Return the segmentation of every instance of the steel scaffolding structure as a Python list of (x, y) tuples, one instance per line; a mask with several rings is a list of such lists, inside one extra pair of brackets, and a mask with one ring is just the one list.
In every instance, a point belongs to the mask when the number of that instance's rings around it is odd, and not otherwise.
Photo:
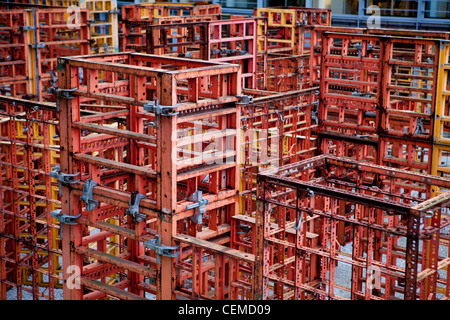
[[(259, 8), (252, 17), (222, 15), (220, 6), (160, 3), (123, 6), (122, 53), (117, 51), (106, 22), (105, 30), (99, 30), (103, 17), (117, 15), (113, 2), (102, 0), (87, 3), (78, 26), (69, 30), (66, 22), (70, 15), (66, 9), (27, 4), (30, 9), (8, 9), (0, 3), (2, 70), (0, 105), (0, 298), (57, 299), (57, 289), (69, 300), (143, 299), (276, 300), (446, 300), (450, 298), (449, 209), (448, 142), (449, 33), (334, 27), (330, 26), (331, 11), (296, 8)], [(79, 5), (78, 1), (60, 1), (51, 5)]]
[[(438, 256), (443, 246), (448, 249), (441, 241), (441, 230), (449, 226), (448, 207), (450, 193), (446, 192), (424, 201), (432, 185), (448, 188), (449, 180), (434, 176), (383, 166), (369, 164), (329, 155), (322, 155), (258, 174), (258, 192), (256, 226), (255, 283), (256, 295), (263, 299), (343, 299), (390, 300), (398, 298), (407, 300), (424, 299), (449, 299), (450, 293), (448, 286), (450, 257), (447, 250), (446, 256)], [(337, 276), (337, 266), (347, 263), (352, 269), (346, 282)], [(427, 246), (433, 246), (432, 255), (425, 258)], [(351, 245), (351, 253), (342, 247)], [(431, 217), (433, 224), (426, 223)], [(434, 263), (428, 264), (428, 259), (432, 259)]]

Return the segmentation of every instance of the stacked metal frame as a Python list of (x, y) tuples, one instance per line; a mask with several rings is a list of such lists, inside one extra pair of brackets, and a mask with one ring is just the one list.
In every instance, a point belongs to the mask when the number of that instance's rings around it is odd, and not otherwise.
[(1, 38), (0, 45), (1, 60), (0, 65), (0, 87), (2, 95), (20, 96), (20, 97), (29, 93), (28, 74), (27, 61), (28, 59), (27, 36), (23, 29), (26, 24), (26, 16), (24, 10), (0, 10), (0, 22), (2, 26), (0, 29)]
[(122, 30), (120, 35), (121, 49), (123, 52), (130, 51), (135, 51), (139, 52), (146, 47), (146, 27), (150, 25), (159, 23), (157, 19), (161, 17), (172, 17), (194, 16), (217, 15), (221, 14), (221, 5), (195, 5), (184, 3), (140, 3), (142, 4), (126, 5), (122, 5)]
[[(321, 143), (323, 152), (329, 152), (333, 148), (336, 155), (356, 157), (360, 160), (373, 158), (374, 163), (412, 170), (431, 174), (431, 162), (427, 160), (431, 156), (432, 148), (436, 94), (435, 90), (438, 76), (439, 40), (410, 37), (397, 37), (323, 32), (322, 37), (322, 54), (320, 86), (319, 122), (321, 129), (327, 136)], [(354, 153), (354, 148), (350, 146), (365, 145), (369, 147), (359, 148), (358, 155)], [(330, 135), (337, 134), (333, 140)], [(343, 148), (342, 141), (348, 146)], [(351, 153), (345, 155), (345, 150)]]
[(58, 198), (58, 184), (51, 176), (51, 172), (59, 164), (58, 125), (58, 114), (54, 104), (1, 96), (0, 101), (1, 151), (0, 250), (0, 299), (4, 300), (8, 289), (16, 290), (14, 298), (21, 301), (26, 290), (33, 299), (56, 299), (55, 288), (62, 288), (61, 267), (61, 248), (59, 244), (59, 227), (50, 214), (60, 206)]
[[(5, 25), (4, 30), (11, 29), (7, 33), (9, 38), (4, 39), (10, 44), (5, 44), (5, 59), (4, 66), (1, 70), (0, 79), (4, 79), (2, 83), (9, 82), (9, 86), (5, 84), (4, 94), (42, 101), (49, 101), (53, 100), (52, 88), (57, 87), (57, 75), (56, 58), (62, 56), (71, 55), (88, 54), (90, 49), (90, 42), (88, 18), (88, 9), (83, 9), (73, 12), (65, 8), (49, 7), (40, 5), (32, 6), (28, 9), (28, 5), (12, 4), (7, 3), (1, 5), (0, 15), (5, 18)], [(8, 54), (6, 47), (15, 49)]]
[(318, 73), (313, 69), (319, 66), (314, 64), (314, 41), (319, 41), (314, 36), (313, 28), (316, 26), (331, 26), (331, 11), (322, 9), (296, 8), (297, 7), (279, 8), (258, 8), (254, 10), (254, 16), (264, 18), (258, 21), (258, 50), (260, 54), (258, 61), (258, 88), (263, 90), (283, 92), (291, 90), (299, 90), (318, 85), (312, 82), (317, 79)]
[[(62, 192), (60, 220), (73, 222), (62, 224), (63, 276), (66, 281), (72, 279), (70, 271), (79, 270), (80, 287), (70, 290), (70, 280), (64, 287), (64, 298), (69, 299), (96, 299), (108, 296), (124, 299), (194, 297), (251, 297), (252, 256), (229, 248), (231, 217), (238, 213), (240, 117), (241, 90), (240, 69), (238, 65), (133, 53), (59, 58), (61, 134), (61, 175), (77, 176), (70, 183), (62, 184)], [(109, 101), (125, 107), (118, 111), (82, 116), (80, 112), (82, 98), (98, 101)], [(105, 252), (104, 244), (107, 238), (114, 235), (119, 237), (119, 254), (114, 256)], [(117, 83), (126, 83), (126, 90), (109, 89), (107, 95), (99, 91), (99, 86), (108, 82), (112, 86)], [(113, 285), (106, 284), (112, 274), (119, 276)], [(100, 72), (108, 73), (110, 77), (102, 77), (103, 81), (98, 81)], [(233, 274), (228, 277), (219, 277), (226, 269)], [(118, 225), (108, 222), (113, 217), (120, 221)], [(90, 232), (88, 227), (99, 229), (98, 233)], [(81, 69), (85, 77), (80, 79)], [(217, 271), (215, 278), (210, 275)]]
[(91, 54), (110, 52), (119, 52), (118, 8), (116, 0), (44, 0), (32, 1), (30, 0), (19, 3), (7, 3), (3, 4), (8, 7), (27, 8), (42, 8), (40, 9), (58, 8), (66, 10), (70, 16), (67, 22), (73, 25), (84, 23), (81, 18), (79, 8), (89, 9), (89, 16), (88, 20), (90, 29), (90, 40), (92, 40), (91, 49)]
[[(243, 88), (256, 89), (256, 64), (257, 56), (256, 43), (257, 37), (256, 33), (257, 19), (253, 18), (237, 18), (229, 17), (227, 19), (204, 22), (170, 23), (166, 23), (158, 25), (152, 25), (147, 27), (147, 53), (152, 54), (168, 54), (186, 57), (197, 57), (204, 60), (226, 62), (241, 65)], [(203, 17), (210, 21), (211, 16), (200, 16), (196, 19), (203, 19)]]
[[(450, 181), (444, 178), (327, 155), (322, 155), (258, 174), (258, 190), (256, 228), (255, 279), (256, 297), (262, 299), (300, 299), (334, 300), (341, 299), (366, 300), (382, 300), (449, 299), (450, 293), (448, 286), (450, 257), (445, 243), (432, 241), (450, 224), (448, 216), (449, 191), (431, 199), (427, 196), (432, 185), (448, 188)], [(426, 248), (433, 245), (432, 256), (435, 264), (427, 266)], [(423, 221), (433, 216), (434, 225), (426, 226)], [(428, 283), (427, 292), (424, 283)]]

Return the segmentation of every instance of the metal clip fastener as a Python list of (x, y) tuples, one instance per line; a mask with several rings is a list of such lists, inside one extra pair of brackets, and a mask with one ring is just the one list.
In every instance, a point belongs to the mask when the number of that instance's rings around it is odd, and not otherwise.
[(301, 214), (297, 223), (296, 221), (296, 223), (293, 228), (295, 229), (293, 230), (297, 230), (296, 231), (300, 229), (301, 224), (303, 220), (303, 218)]
[(31, 47), (35, 49), (40, 49), (45, 47), (46, 46), (45, 43), (38, 43), (36, 44), (29, 44), (30, 46)]
[(164, 106), (159, 104), (159, 99), (154, 99), (156, 100), (150, 102), (143, 105), (143, 110), (153, 113), (162, 115), (169, 116), (177, 115), (179, 113), (174, 111), (174, 108), (176, 108), (176, 104), (175, 106)]
[(56, 209), (58, 210), (51, 211), (51, 217), (56, 218), (60, 223), (60, 232), (59, 230), (60, 239), (62, 239), (62, 224), (75, 225), (76, 225), (79, 223), (74, 220), (81, 217), (81, 214), (75, 215), (77, 216), (72, 216), (64, 214), (61, 211), (61, 209)]
[(414, 133), (415, 135), (418, 134), (423, 134), (425, 130), (424, 129), (423, 122), (423, 118), (417, 118), (417, 125), (416, 129)]
[(62, 188), (62, 184), (72, 184), (76, 183), (80, 181), (80, 179), (76, 179), (74, 178), (80, 174), (80, 173), (71, 174), (61, 173), (59, 164), (53, 168), (55, 169), (49, 173), (50, 177), (55, 178), (56, 178), (59, 184), (59, 196), (61, 196)]
[(51, 93), (55, 95), (56, 102), (56, 106), (58, 113), (60, 110), (59, 106), (60, 104), (60, 97), (66, 98), (67, 99), (71, 99), (75, 98), (75, 95), (70, 94), (74, 92), (79, 89), (78, 88), (68, 89), (62, 89), (54, 87), (51, 87), (50, 90)]
[(206, 210), (206, 205), (210, 202), (206, 199), (202, 199), (202, 191), (196, 190), (188, 199), (189, 201), (196, 202), (186, 207), (187, 210), (194, 209), (195, 207), (195, 212), (193, 216), (189, 217), (193, 222), (197, 224), (201, 224), (203, 219), (203, 214), (204, 214)]
[(285, 121), (285, 117), (284, 119), (283, 113), (277, 110), (275, 111), (277, 115), (278, 115), (280, 119), (284, 124)]
[(132, 193), (129, 204), (129, 208), (126, 211), (126, 213), (131, 215), (136, 222), (140, 222), (146, 218), (146, 215), (139, 212), (139, 208), (140, 200), (146, 198), (148, 198), (144, 195), (139, 193)]
[(35, 252), (35, 250), (39, 249), (36, 238), (33, 235), (29, 234), (29, 236), (31, 239), (31, 245), (30, 243), (31, 247), (30, 254), (34, 254)]
[(85, 202), (85, 206), (86, 210), (91, 211), (98, 205), (98, 201), (94, 200), (93, 197), (93, 189), (97, 184), (98, 183), (90, 179), (86, 179), (85, 182), (83, 189), (83, 194), (84, 195), (80, 196), (80, 199)]
[(240, 98), (240, 101), (238, 102), (236, 102), (236, 104), (241, 105), (247, 105), (253, 103), (253, 96), (243, 95), (239, 95), (236, 97)]
[(161, 245), (161, 240), (160, 235), (156, 235), (156, 239), (152, 239), (145, 242), (144, 243), (144, 247), (149, 249), (155, 251), (157, 255), (157, 264), (160, 264), (160, 256), (173, 257), (177, 257), (180, 253), (181, 252), (177, 251), (180, 245), (172, 246)]

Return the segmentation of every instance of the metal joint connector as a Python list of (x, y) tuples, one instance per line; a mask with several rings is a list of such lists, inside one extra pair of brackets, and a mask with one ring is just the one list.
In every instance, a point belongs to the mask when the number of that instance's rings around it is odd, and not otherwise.
[(240, 98), (240, 101), (238, 102), (236, 102), (236, 104), (241, 105), (247, 105), (253, 103), (253, 96), (243, 95), (239, 95), (236, 97)]
[(154, 251), (157, 255), (157, 264), (160, 264), (160, 257), (161, 255), (167, 257), (175, 257), (179, 256), (180, 252), (181, 251), (177, 251), (180, 245), (172, 246), (161, 245), (161, 240), (160, 235), (156, 235), (156, 239), (152, 239), (145, 242), (144, 243), (144, 247)]
[(46, 45), (43, 43), (38, 43), (36, 44), (29, 44), (30, 46), (31, 47), (35, 49), (40, 49), (45, 47)]
[(86, 210), (91, 211), (98, 205), (98, 201), (94, 200), (93, 197), (93, 189), (97, 184), (98, 183), (90, 179), (86, 179), (85, 182), (83, 189), (83, 194), (84, 195), (80, 196), (80, 200), (84, 201)]
[(75, 221), (77, 218), (81, 217), (81, 214), (75, 215), (77, 216), (72, 216), (64, 214), (61, 211), (61, 209), (57, 209), (53, 211), (51, 211), (51, 217), (56, 218), (60, 223), (60, 228), (59, 233), (61, 241), (62, 239), (62, 224), (75, 225), (76, 225), (79, 223)]
[(49, 173), (50, 177), (54, 178), (58, 181), (59, 185), (59, 193), (60, 197), (61, 195), (62, 187), (61, 189), (62, 184), (72, 184), (76, 183), (80, 181), (80, 179), (74, 179), (81, 173), (76, 173), (72, 174), (62, 173), (60, 170), (60, 166), (58, 165), (54, 167), (54, 170)]
[(196, 224), (201, 224), (203, 219), (203, 216), (206, 211), (206, 205), (210, 203), (207, 199), (203, 199), (202, 196), (202, 191), (197, 190), (187, 199), (190, 201), (194, 202), (194, 203), (187, 206), (186, 210), (195, 209), (195, 211), (194, 215), (189, 218)]
[(157, 99), (154, 101), (150, 102), (146, 104), (144, 104), (143, 108), (144, 110), (149, 112), (166, 116), (173, 116), (178, 114), (178, 112), (175, 112), (174, 109), (178, 105), (172, 106), (164, 106), (159, 104), (159, 100)]
[(139, 208), (140, 200), (143, 199), (148, 198), (144, 195), (139, 193), (132, 193), (129, 204), (129, 208), (126, 211), (127, 214), (131, 215), (136, 222), (140, 222), (146, 218), (146, 215), (140, 213)]

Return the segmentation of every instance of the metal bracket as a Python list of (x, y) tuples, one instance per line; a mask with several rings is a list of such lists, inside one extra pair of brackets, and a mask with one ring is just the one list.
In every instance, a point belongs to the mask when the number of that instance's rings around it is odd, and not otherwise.
[(93, 189), (97, 184), (98, 183), (90, 179), (86, 179), (85, 182), (83, 189), (83, 194), (84, 195), (80, 196), (80, 200), (84, 201), (86, 210), (91, 211), (98, 205), (98, 201), (94, 200), (93, 197)]
[(236, 102), (236, 104), (241, 105), (247, 105), (253, 103), (253, 96), (243, 95), (238, 95), (236, 96), (241, 99), (240, 100), (239, 102)]
[(423, 118), (417, 118), (417, 125), (416, 129), (414, 133), (414, 135), (419, 134), (423, 134), (425, 130), (424, 129), (423, 122)]
[(40, 49), (45, 47), (46, 46), (45, 43), (38, 43), (36, 44), (29, 44), (30, 46), (31, 47), (35, 49)]
[(285, 117), (284, 119), (283, 113), (277, 110), (275, 111), (277, 115), (278, 115), (280, 119), (284, 124), (285, 121)]
[(64, 214), (61, 211), (61, 209), (57, 209), (53, 211), (51, 211), (51, 217), (56, 218), (60, 223), (60, 228), (59, 235), (61, 240), (62, 238), (62, 224), (75, 225), (76, 225), (79, 223), (74, 220), (81, 217), (81, 214), (75, 215), (77, 216), (72, 216)]
[(126, 211), (126, 213), (131, 215), (134, 219), (136, 222), (140, 222), (146, 218), (146, 215), (139, 212), (139, 208), (140, 200), (146, 198), (148, 198), (144, 195), (139, 193), (132, 193), (129, 204), (129, 208)]
[(59, 184), (59, 196), (61, 196), (62, 186), (62, 184), (72, 184), (76, 183), (80, 181), (80, 179), (75, 179), (76, 176), (80, 175), (80, 173), (71, 174), (61, 173), (59, 164), (53, 168), (55, 169), (49, 173), (50, 177), (55, 178), (56, 178)]
[(197, 224), (201, 224), (203, 219), (203, 214), (204, 214), (206, 210), (206, 205), (210, 202), (206, 199), (202, 199), (202, 191), (197, 190), (187, 199), (190, 201), (192, 201), (196, 203), (187, 206), (186, 208), (187, 210), (194, 209), (195, 207), (195, 212), (193, 216), (189, 217), (193, 222)]
[(303, 218), (301, 214), (300, 215), (298, 222), (296, 222), (296, 223), (293, 228), (293, 229), (297, 231), (298, 230), (300, 229), (302, 221), (303, 221)]
[(318, 112), (316, 109), (315, 111), (311, 111), (311, 119), (315, 121), (316, 125), (317, 124), (319, 123), (318, 116)]
[(35, 26), (24, 26), (22, 27), (23, 31), (25, 31), (34, 30), (35, 28)]
[(79, 223), (74, 220), (81, 217), (81, 214), (75, 215), (77, 216), (72, 216), (64, 214), (61, 211), (61, 209), (57, 209), (53, 211), (51, 211), (51, 217), (58, 219), (59, 222), (65, 224), (73, 225), (77, 225)]
[(70, 93), (72, 93), (79, 89), (78, 88), (66, 89), (62, 89), (54, 87), (53, 87), (49, 90), (55, 95), (56, 101), (56, 106), (58, 113), (60, 110), (59, 106), (60, 102), (59, 100), (61, 96), (62, 97), (68, 99), (72, 99), (76, 97)]
[(159, 104), (159, 100), (157, 99), (155, 100), (150, 102), (146, 104), (144, 104), (143, 108), (144, 110), (149, 112), (166, 116), (173, 116), (178, 114), (178, 112), (174, 112), (174, 107), (175, 109), (177, 105), (173, 106), (164, 106)]
[(37, 242), (37, 240), (33, 235), (29, 234), (29, 236), (31, 239), (31, 245), (30, 243), (31, 247), (30, 254), (34, 254), (35, 252), (35, 250), (39, 249)]
[(172, 246), (161, 245), (161, 240), (160, 235), (156, 235), (156, 239), (152, 239), (145, 242), (144, 243), (144, 247), (149, 249), (155, 251), (157, 255), (157, 264), (160, 264), (160, 256), (172, 257), (176, 257), (179, 256), (180, 252), (181, 251), (177, 251), (180, 245)]

